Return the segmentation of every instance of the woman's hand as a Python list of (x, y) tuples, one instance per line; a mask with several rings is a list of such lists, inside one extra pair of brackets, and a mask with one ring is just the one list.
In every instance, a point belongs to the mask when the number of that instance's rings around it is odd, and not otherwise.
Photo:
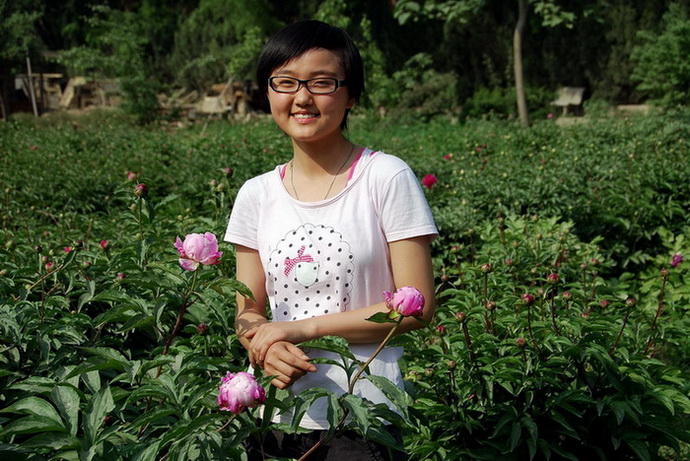
[(304, 326), (302, 321), (291, 321), (289, 322), (271, 322), (262, 324), (248, 332), (244, 336), (251, 341), (248, 349), (254, 362), (263, 367), (268, 350), (276, 343), (280, 341), (285, 341), (294, 345), (305, 341), (311, 338), (304, 332)]
[(316, 367), (312, 364), (308, 362), (309, 358), (300, 348), (286, 341), (278, 341), (269, 347), (263, 364), (264, 374), (267, 376), (275, 376), (270, 383), (279, 389), (286, 389), (296, 381), (307, 373), (316, 371)]

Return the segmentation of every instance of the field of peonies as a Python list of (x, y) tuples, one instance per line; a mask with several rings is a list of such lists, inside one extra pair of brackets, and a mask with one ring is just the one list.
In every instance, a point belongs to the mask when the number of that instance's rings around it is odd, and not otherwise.
[[(400, 409), (397, 415), (352, 395), (334, 396), (313, 388), (291, 403), (264, 378), (246, 374), (246, 356), (233, 331), (234, 292), (245, 290), (233, 278), (233, 248), (220, 240), (236, 191), (243, 181), (289, 159), (289, 141), (265, 118), (237, 124), (135, 126), (117, 112), (96, 112), (77, 118), (18, 119), (0, 128), (0, 459), (129, 460), (244, 459), (243, 439), (260, 436), (272, 427), (262, 415), (293, 405), (297, 419), (317, 397), (330, 399), (333, 433), (348, 425), (374, 439), (394, 445), (381, 428), (380, 417), (403, 427), (405, 447), (413, 460), (544, 460), (549, 459), (690, 460), (690, 157), (690, 110), (641, 117), (590, 116), (587, 123), (564, 127), (549, 119), (524, 130), (509, 122), (477, 121), (456, 124), (443, 120), (407, 125), (360, 115), (351, 120), (351, 139), (405, 158), (421, 180), (441, 232), (433, 247), (439, 308), (432, 325), (388, 340), (404, 347), (405, 390), (365, 374), (337, 337), (308, 344), (340, 353), (352, 380), (372, 379)], [(390, 322), (392, 331), (404, 315), (417, 315), (420, 301), (411, 287), (383, 295), (394, 313), (371, 321)]]

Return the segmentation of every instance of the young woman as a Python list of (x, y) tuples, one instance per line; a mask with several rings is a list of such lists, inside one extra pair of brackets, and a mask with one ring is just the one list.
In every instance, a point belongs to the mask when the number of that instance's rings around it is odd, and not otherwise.
[[(366, 361), (390, 330), (390, 324), (378, 324), (365, 320), (376, 312), (387, 311), (383, 293), (406, 285), (418, 288), (426, 298), (424, 318), (430, 321), (434, 312), (434, 287), (429, 243), (438, 233), (417, 177), (401, 159), (354, 144), (345, 135), (348, 114), (359, 99), (365, 85), (361, 56), (349, 36), (342, 30), (319, 21), (304, 21), (286, 27), (268, 41), (259, 59), (257, 72), (260, 94), (266, 97), (275, 123), (292, 141), (293, 157), (289, 162), (246, 182), (239, 191), (224, 239), (236, 245), (237, 276), (254, 294), (254, 300), (237, 295), (236, 331), (249, 355), (251, 366), (261, 368), (266, 376), (274, 376), (271, 384), (282, 389), (289, 388), (295, 394), (316, 386), (341, 394), (348, 390), (347, 376), (339, 366), (309, 363), (314, 357), (334, 357), (329, 352), (302, 349), (300, 343), (330, 335), (345, 338), (356, 358)], [(299, 425), (314, 432), (296, 437), (277, 433), (264, 448), (271, 456), (300, 457), (328, 428), (325, 399), (316, 400)], [(314, 459), (389, 459), (387, 450), (349, 432), (329, 442)], [(385, 348), (370, 366), (370, 373), (386, 377), (399, 386), (403, 385), (398, 363), (402, 353), (400, 348)], [(376, 403), (384, 402), (394, 408), (378, 388), (365, 380), (359, 380), (354, 392)], [(401, 333), (421, 326), (414, 319), (404, 320)], [(278, 414), (273, 421), (290, 424), (292, 415)], [(266, 310), (266, 301), (270, 307), (270, 322)]]

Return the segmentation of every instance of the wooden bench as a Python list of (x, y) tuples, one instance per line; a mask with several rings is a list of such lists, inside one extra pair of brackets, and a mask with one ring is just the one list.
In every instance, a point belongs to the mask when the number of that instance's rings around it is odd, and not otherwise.
[(585, 89), (584, 87), (561, 87), (557, 93), (557, 99), (551, 104), (562, 108), (562, 115), (583, 115), (583, 108), (582, 106)]

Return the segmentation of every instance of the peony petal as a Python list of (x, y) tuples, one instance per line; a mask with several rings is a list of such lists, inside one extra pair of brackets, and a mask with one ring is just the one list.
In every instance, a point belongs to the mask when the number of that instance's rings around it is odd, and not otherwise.
[(183, 243), (179, 236), (178, 236), (175, 241), (174, 245), (178, 252), (181, 257), (186, 257), (186, 253), (185, 252)]
[(179, 261), (180, 266), (184, 269), (188, 271), (195, 271), (198, 267), (199, 263), (193, 260), (185, 258), (180, 258)]

